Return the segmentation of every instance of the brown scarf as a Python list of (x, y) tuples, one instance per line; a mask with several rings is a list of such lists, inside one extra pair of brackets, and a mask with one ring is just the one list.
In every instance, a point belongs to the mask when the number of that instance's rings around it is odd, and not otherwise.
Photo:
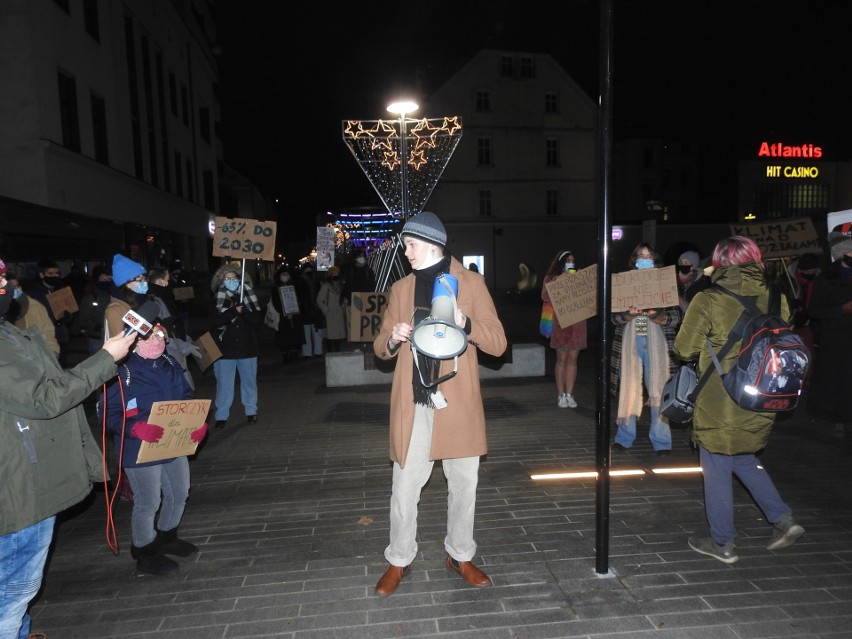
[[(638, 418), (642, 411), (643, 401), (643, 364), (637, 353), (635, 319), (625, 325), (622, 338), (621, 364), (618, 402), (617, 423), (622, 424), (627, 422), (630, 417)], [(668, 377), (668, 359), (666, 338), (659, 324), (649, 320), (647, 333), (650, 370), (648, 393), (650, 406), (659, 407), (661, 399), (662, 389)]]

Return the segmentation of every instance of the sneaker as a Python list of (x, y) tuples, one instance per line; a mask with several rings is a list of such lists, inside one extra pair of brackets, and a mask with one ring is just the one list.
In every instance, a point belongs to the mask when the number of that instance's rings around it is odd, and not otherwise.
[(566, 393), (563, 397), (565, 398), (567, 407), (570, 408), (575, 408), (577, 407), (577, 403), (571, 394)]
[(772, 531), (769, 544), (767, 546), (767, 550), (778, 550), (790, 546), (805, 533), (805, 529), (801, 525), (797, 524), (790, 513), (786, 513), (778, 523), (774, 525)]
[(569, 395), (565, 394), (560, 394), (558, 398), (557, 406), (560, 408), (568, 408), (569, 406), (568, 399)]
[(703, 538), (690, 537), (688, 541), (689, 546), (697, 552), (717, 559), (723, 563), (730, 564), (737, 562), (739, 558), (736, 553), (734, 543), (730, 542), (720, 547), (711, 537)]

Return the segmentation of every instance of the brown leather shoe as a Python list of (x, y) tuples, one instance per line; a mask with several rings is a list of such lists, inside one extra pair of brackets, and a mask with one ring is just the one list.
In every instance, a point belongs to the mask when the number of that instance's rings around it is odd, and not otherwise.
[(396, 590), (401, 580), (411, 572), (411, 565), (404, 567), (399, 567), (391, 564), (375, 586), (375, 591), (378, 596), (388, 596)]
[(459, 562), (448, 555), (447, 563), (448, 567), (457, 572), (471, 585), (478, 587), (482, 587), (490, 585), (490, 578), (481, 570), (472, 563), (468, 561), (464, 562)]

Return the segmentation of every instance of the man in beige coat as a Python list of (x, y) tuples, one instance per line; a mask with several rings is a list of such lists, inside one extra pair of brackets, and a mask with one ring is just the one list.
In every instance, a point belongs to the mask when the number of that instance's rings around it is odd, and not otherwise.
[[(485, 420), (478, 368), (478, 350), (497, 356), (505, 351), (507, 344), (505, 333), (482, 275), (466, 269), (456, 259), (444, 254), (447, 239), (444, 226), (434, 213), (421, 212), (406, 222), (401, 234), (407, 259), (414, 271), (392, 285), (380, 331), (374, 342), (374, 353), (382, 360), (397, 358), (391, 391), (390, 422), (390, 458), (393, 462), (393, 484), (390, 508), (390, 542), (384, 554), (390, 565), (374, 589), (379, 596), (391, 595), (409, 572), (417, 551), (417, 509), (421, 491), (430, 477), (435, 460), (441, 460), (448, 487), (448, 517), (445, 544), (448, 567), (457, 572), (471, 585), (481, 587), (490, 584), (488, 576), (471, 562), (476, 552), (473, 530), (479, 460), (487, 451)], [(453, 376), (454, 359), (433, 359), (418, 351), (418, 368), (410, 342), (414, 328), (430, 314), (435, 280), (441, 273), (448, 273), (459, 281), (455, 323), (467, 335), (467, 347), (458, 357), (458, 372)]]

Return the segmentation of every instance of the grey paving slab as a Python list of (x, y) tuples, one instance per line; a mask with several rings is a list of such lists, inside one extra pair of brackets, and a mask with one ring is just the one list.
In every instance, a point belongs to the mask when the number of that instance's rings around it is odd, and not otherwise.
[[(372, 588), (386, 566), (382, 554), (387, 542), (391, 468), (387, 458), (387, 385), (325, 388), (323, 360), (281, 365), (268, 333), (259, 365), (260, 420), (250, 427), (236, 404), (226, 429), (214, 430), (191, 463), (193, 485), (180, 533), (201, 548), (197, 556), (180, 560), (180, 572), (167, 578), (136, 575), (129, 553), (130, 503), (116, 502), (112, 512), (121, 549), (117, 556), (106, 547), (106, 506), (103, 491), (62, 516), (41, 592), (32, 609), (34, 631), (45, 632), (50, 639), (287, 637), (291, 639), (404, 637), (468, 639), (611, 638), (730, 639), (788, 637), (831, 639), (852, 636), (852, 475), (848, 468), (852, 442), (832, 439), (830, 425), (811, 420), (802, 410), (779, 422), (761, 459), (807, 532), (792, 548), (767, 552), (769, 526), (741, 486), (734, 490), (740, 562), (729, 566), (690, 551), (685, 541), (692, 534), (706, 534), (700, 475), (651, 475), (611, 478), (605, 546), (598, 548), (598, 485), (594, 479), (532, 481), (533, 472), (595, 469), (595, 359), (592, 352), (581, 354), (576, 410), (556, 408), (550, 351), (545, 377), (483, 381), (490, 451), (482, 463), (477, 514), (478, 563), (493, 578), (491, 588), (471, 589), (444, 565), (446, 486), (438, 463), (420, 503), (420, 551), (410, 575), (391, 598), (376, 598)], [(613, 454), (612, 467), (651, 469), (698, 464), (684, 431), (674, 431), (674, 456), (658, 459), (643, 436), (648, 422), (640, 420), (640, 437), (631, 452)], [(213, 397), (213, 375), (195, 373), (199, 397)], [(511, 316), (506, 323), (537, 318), (537, 310), (530, 303), (528, 319)], [(606, 571), (598, 575), (597, 557), (606, 557)], [(513, 336), (516, 343), (536, 336)], [(523, 308), (513, 301), (511, 314)]]

